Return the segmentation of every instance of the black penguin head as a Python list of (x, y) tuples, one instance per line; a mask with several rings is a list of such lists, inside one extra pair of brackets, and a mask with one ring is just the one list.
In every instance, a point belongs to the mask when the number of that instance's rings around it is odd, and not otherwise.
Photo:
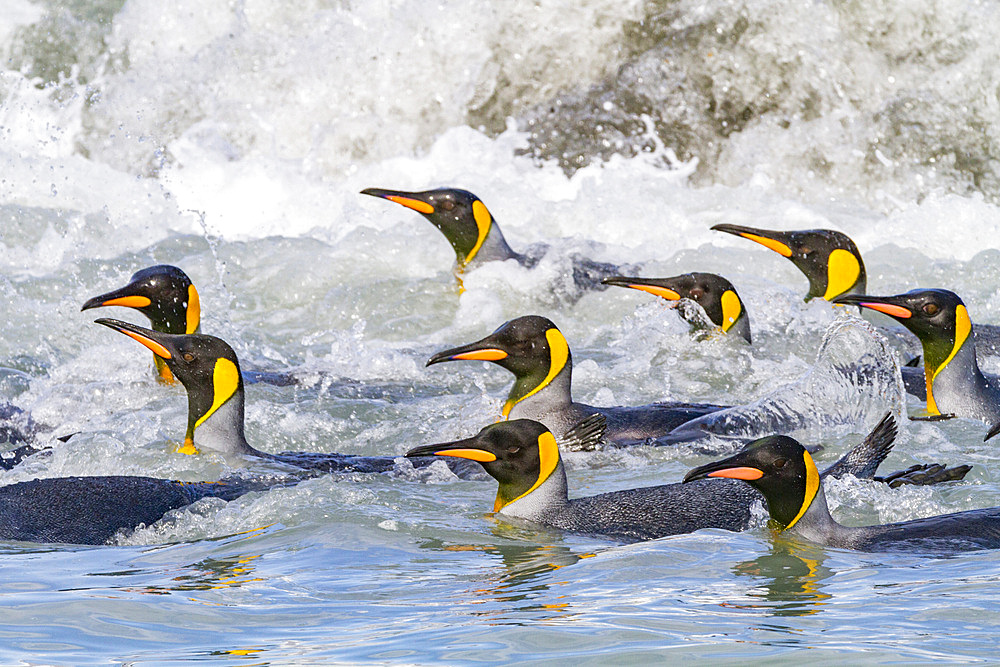
[(851, 304), (877, 311), (891, 316), (916, 335), (923, 345), (925, 369), (932, 373), (947, 364), (955, 355), (972, 333), (972, 323), (963, 301), (953, 292), (941, 289), (918, 289), (902, 294), (890, 296), (846, 295), (834, 299), (836, 303)]
[(841, 232), (830, 230), (775, 231), (728, 224), (719, 224), (710, 228), (752, 240), (789, 259), (809, 280), (810, 286), (806, 301), (819, 296), (829, 301), (840, 295), (855, 292), (863, 292), (866, 288), (866, 273), (862, 258), (853, 240)]
[(133, 308), (146, 315), (154, 331), (174, 334), (195, 333), (200, 327), (200, 299), (197, 291), (187, 275), (179, 268), (169, 265), (158, 265), (143, 269), (133, 274), (128, 284), (121, 288), (90, 299), (83, 305), (82, 310), (108, 306), (123, 306)]
[(406, 453), (406, 457), (431, 456), (448, 456), (469, 459), (479, 462), (487, 472), (498, 481), (499, 487), (493, 511), (498, 511), (511, 502), (531, 493), (547, 479), (556, 469), (560, 459), (555, 438), (545, 426), (534, 420), (521, 419), (495, 423), (484, 428), (475, 436), (462, 440), (414, 448)]
[(386, 199), (421, 213), (426, 218), (443, 233), (455, 251), (458, 262), (464, 266), (473, 260), (481, 247), (494, 221), (492, 216), (481, 200), (475, 195), (465, 190), (446, 188), (417, 192), (409, 192), (372, 188), (367, 188), (360, 193)]
[[(675, 303), (682, 299), (688, 299), (695, 302), (704, 309), (706, 314), (712, 322), (727, 332), (745, 313), (743, 305), (732, 283), (724, 277), (710, 273), (694, 272), (663, 279), (630, 277), (615, 277), (604, 279), (603, 284), (626, 287), (646, 292)], [(749, 331), (747, 335), (749, 342)]]
[(523, 316), (505, 323), (490, 335), (478, 341), (446, 350), (436, 354), (427, 362), (428, 366), (442, 362), (460, 360), (482, 360), (494, 362), (513, 373), (516, 379), (512, 397), (503, 408), (503, 417), (508, 415), (515, 402), (544, 388), (572, 362), (568, 342), (553, 322), (547, 318), (539, 316)]
[(234, 351), (225, 341), (213, 336), (198, 334), (166, 334), (117, 320), (102, 318), (94, 321), (132, 338), (149, 349), (167, 364), (175, 376), (185, 387), (189, 400), (189, 420), (187, 438), (182, 452), (195, 453), (193, 446), (193, 431), (208, 419), (221, 407), (234, 396), (242, 403), (243, 385), (238, 359)]
[(684, 483), (711, 477), (737, 479), (748, 482), (765, 496), (771, 517), (785, 528), (790, 528), (795, 525), (808, 508), (819, 491), (820, 483), (819, 473), (810, 455), (800, 443), (788, 436), (774, 435), (751, 442), (740, 452), (729, 458), (693, 469), (684, 478)]

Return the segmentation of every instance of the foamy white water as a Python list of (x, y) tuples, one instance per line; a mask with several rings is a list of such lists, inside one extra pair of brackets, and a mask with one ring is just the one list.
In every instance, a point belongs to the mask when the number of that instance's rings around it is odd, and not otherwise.
[[(0, 395), (74, 439), (0, 480), (3, 485), (46, 475), (137, 474), (211, 480), (229, 471), (221, 459), (172, 454), (186, 422), (184, 393), (154, 383), (146, 350), (96, 325), (79, 305), (153, 263), (175, 263), (191, 275), (203, 297), (203, 331), (227, 338), (248, 368), (294, 369), (307, 380), (297, 387), (248, 386), (248, 438), (260, 449), (399, 455), (416, 445), (468, 436), (495, 418), (511, 382), (505, 370), (478, 362), (423, 368), (433, 352), (482, 337), (513, 316), (546, 314), (565, 332), (574, 352), (576, 400), (602, 405), (682, 400), (743, 404), (772, 399), (816, 417), (796, 430), (830, 463), (899, 400), (883, 342), (822, 303), (803, 303), (807, 281), (788, 261), (758, 246), (708, 229), (720, 222), (787, 229), (829, 227), (851, 234), (865, 256), (872, 293), (944, 286), (963, 295), (975, 322), (1000, 323), (1000, 211), (996, 203), (996, 10), (956, 1), (832, 6), (789, 3), (543, 2), (516, 8), (471, 1), (343, 3), (88, 1), (72, 4), (11, 0), (0, 14), (0, 295), (7, 304), (0, 347)], [(594, 662), (686, 656), (744, 659), (779, 657), (808, 646), (818, 659), (993, 659), (997, 594), (990, 552), (947, 559), (857, 554), (774, 540), (763, 527), (740, 535), (713, 531), (627, 546), (490, 520), (493, 482), (455, 480), (443, 466), (416, 472), (403, 460), (394, 476), (325, 477), (226, 503), (205, 500), (104, 549), (3, 545), (4, 662), (64, 663), (258, 660), (277, 664), (344, 661), (457, 662), (580, 658)], [(965, 481), (941, 487), (890, 489), (846, 479), (827, 487), (836, 517), (849, 524), (884, 522), (1000, 504), (994, 449), (979, 422), (906, 423), (886, 470), (932, 460), (976, 464)], [(572, 298), (565, 279), (571, 253), (635, 266), (647, 277), (713, 270), (733, 280), (749, 310), (755, 344), (693, 338), (674, 312), (648, 295), (615, 289)], [(460, 295), (451, 276), (452, 252), (439, 233), (414, 212), (358, 193), (367, 186), (417, 190), (451, 184), (481, 196), (517, 250), (541, 241), (554, 247), (536, 270), (495, 263), (466, 274)], [(575, 496), (676, 481), (706, 459), (694, 446), (567, 454)], [(882, 379), (854, 393), (835, 372), (855, 352)], [(826, 335), (849, 333), (819, 354)], [(142, 322), (134, 312), (98, 313)]]

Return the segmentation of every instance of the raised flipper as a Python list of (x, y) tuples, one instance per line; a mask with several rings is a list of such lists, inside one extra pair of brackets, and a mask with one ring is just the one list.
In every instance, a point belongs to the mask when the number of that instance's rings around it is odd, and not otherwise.
[(607, 428), (607, 421), (605, 416), (599, 413), (594, 413), (576, 424), (565, 433), (559, 443), (565, 449), (573, 451), (593, 451), (603, 439)]
[(885, 476), (875, 476), (875, 471), (892, 449), (897, 432), (896, 422), (891, 414), (887, 414), (862, 443), (851, 450), (842, 458), (821, 474), (838, 478), (850, 473), (859, 479), (870, 479), (888, 484), (892, 489), (905, 484), (920, 485), (927, 485), (950, 481), (961, 480), (971, 469), (971, 465), (964, 465), (948, 468), (942, 464), (918, 464), (901, 471), (897, 471)]
[(828, 476), (838, 478), (850, 474), (860, 479), (872, 479), (878, 467), (890, 453), (897, 435), (897, 426), (894, 417), (889, 412), (874, 428), (862, 443), (853, 448), (843, 457), (821, 473), (821, 476)]

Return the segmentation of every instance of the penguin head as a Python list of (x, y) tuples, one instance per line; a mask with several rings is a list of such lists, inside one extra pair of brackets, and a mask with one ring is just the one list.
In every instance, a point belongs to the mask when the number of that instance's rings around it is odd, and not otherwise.
[(487, 236), (494, 222), (492, 215), (480, 199), (471, 192), (452, 188), (446, 188), (417, 192), (410, 192), (372, 188), (367, 188), (360, 193), (389, 200), (420, 213), (442, 232), (454, 249), (459, 264), (465, 266), (475, 258)]
[(200, 326), (200, 299), (197, 291), (187, 275), (179, 268), (169, 265), (158, 265), (143, 269), (133, 274), (128, 284), (121, 288), (90, 299), (83, 305), (82, 310), (108, 306), (124, 306), (136, 309), (149, 319), (152, 329), (158, 332), (174, 334), (196, 333)]
[[(729, 332), (740, 319), (746, 316), (742, 302), (731, 282), (724, 277), (710, 273), (694, 272), (663, 279), (630, 277), (613, 277), (602, 280), (603, 284), (626, 287), (650, 293), (673, 303), (686, 299), (693, 301), (703, 308), (708, 318), (725, 332)], [(750, 342), (749, 327), (745, 329), (745, 339)]]
[(972, 333), (972, 324), (967, 310), (961, 298), (953, 292), (941, 289), (917, 289), (906, 293), (891, 296), (847, 295), (836, 298), (835, 303), (851, 304), (877, 311), (894, 318), (919, 338), (924, 348), (924, 368), (933, 373), (946, 365), (955, 355)]
[(726, 478), (746, 481), (764, 495), (772, 518), (786, 529), (795, 525), (810, 506), (820, 489), (819, 473), (810, 455), (799, 442), (787, 436), (773, 435), (752, 442), (734, 456), (693, 469), (684, 478), (684, 483), (707, 478)]
[(430, 358), (426, 365), (458, 360), (480, 360), (491, 361), (515, 374), (515, 385), (502, 413), (505, 418), (515, 403), (534, 394), (548, 386), (564, 369), (571, 369), (571, 354), (565, 337), (550, 319), (539, 316), (521, 316), (502, 325), (490, 335), (478, 341), (439, 352)]
[(789, 259), (809, 280), (810, 285), (806, 300), (821, 297), (829, 301), (842, 294), (862, 292), (866, 289), (866, 273), (862, 258), (852, 239), (843, 233), (833, 230), (775, 231), (728, 224), (719, 224), (710, 228), (752, 240)]
[[(186, 453), (198, 453), (194, 448), (195, 431), (224, 410), (231, 416), (226, 427), (238, 429), (238, 438), (243, 439), (243, 383), (238, 359), (233, 349), (224, 341), (216, 337), (200, 334), (166, 334), (115, 319), (100, 318), (96, 322), (128, 336), (146, 347), (165, 362), (187, 391), (189, 401), (188, 428), (184, 445), (179, 451)], [(230, 449), (224, 445), (214, 449)]]
[(499, 486), (493, 512), (497, 512), (514, 501), (530, 494), (549, 478), (556, 469), (560, 460), (558, 448), (553, 434), (539, 422), (526, 419), (499, 422), (485, 427), (475, 436), (462, 440), (418, 447), (406, 452), (406, 457), (433, 456), (447, 456), (463, 458), (479, 462), (488, 474), (497, 480)]

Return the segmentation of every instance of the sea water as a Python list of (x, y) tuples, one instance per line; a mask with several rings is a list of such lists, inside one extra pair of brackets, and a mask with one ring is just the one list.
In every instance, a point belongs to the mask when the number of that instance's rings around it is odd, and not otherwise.
[[(564, 331), (574, 354), (574, 398), (599, 406), (673, 400), (774, 406), (797, 416), (789, 426), (828, 465), (886, 413), (917, 414), (924, 406), (899, 394), (895, 365), (908, 348), (825, 302), (803, 302), (807, 281), (789, 262), (760, 246), (708, 229), (721, 222), (782, 229), (835, 228), (852, 235), (864, 255), (873, 294), (943, 286), (961, 294), (976, 322), (1000, 323), (998, 12), (990, 3), (938, 1), (816, 3), (735, 1), (490, 3), (473, 0), (278, 3), (261, 0), (7, 0), (0, 13), (0, 297), (5, 303), (0, 351), (0, 395), (71, 440), (0, 478), (0, 483), (70, 475), (135, 474), (190, 480), (215, 479), (233, 470), (223, 458), (174, 454), (187, 420), (184, 390), (155, 382), (147, 350), (91, 322), (99, 315), (146, 323), (133, 310), (78, 311), (85, 299), (125, 284), (133, 271), (159, 262), (182, 266), (201, 291), (203, 331), (226, 338), (247, 368), (296, 372), (298, 385), (247, 387), (247, 437), (259, 449), (400, 455), (414, 446), (469, 436), (496, 419), (512, 378), (505, 370), (479, 361), (423, 367), (433, 352), (483, 337), (505, 321), (524, 314), (547, 315)], [(667, 659), (861, 661), (995, 660), (999, 585), (992, 551), (954, 556), (867, 554), (824, 548), (770, 534), (762, 518), (746, 533), (708, 531), (627, 545), (495, 519), (492, 479), (458, 480), (441, 464), (417, 472), (402, 458), (392, 475), (330, 475), (232, 501), (204, 500), (102, 547), (0, 544), (0, 662), (7, 664), (322, 664), (336, 662), (649, 662)], [(883, 472), (930, 460), (975, 466), (959, 484), (894, 489), (850, 479), (827, 483), (831, 509), (848, 525), (887, 522), (1000, 504), (995, 444), (981, 441), (988, 425), (966, 419), (931, 423), (906, 421)], [(649, 295), (615, 288), (579, 295), (566, 278), (574, 252), (660, 278), (692, 270), (720, 272), (735, 283), (750, 313), (754, 346), (719, 336), (693, 337), (674, 311)], [(438, 232), (415, 212), (358, 193), (367, 187), (417, 190), (443, 186), (467, 188), (482, 197), (515, 249), (546, 242), (553, 248), (533, 271), (502, 262), (466, 272), (461, 293), (452, 274), (453, 252)], [(717, 437), (704, 445), (566, 453), (571, 496), (666, 483), (737, 444)]]

